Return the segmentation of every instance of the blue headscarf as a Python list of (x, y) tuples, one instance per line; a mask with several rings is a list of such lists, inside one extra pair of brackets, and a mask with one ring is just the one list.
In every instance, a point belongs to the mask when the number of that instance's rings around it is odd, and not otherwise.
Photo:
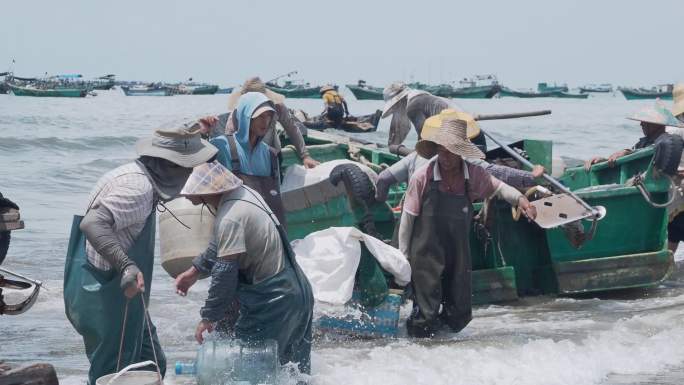
[[(241, 96), (239, 100), (236, 108), (231, 114), (235, 116), (237, 131), (234, 133), (236, 141), (238, 155), (240, 162), (240, 171), (244, 174), (258, 176), (271, 176), (271, 154), (268, 146), (260, 138), (254, 147), (250, 149), (249, 136), (252, 114), (260, 107), (264, 104), (271, 103), (269, 99), (262, 93), (256, 92), (248, 92)], [(217, 161), (229, 169), (232, 169), (230, 148), (227, 137), (222, 135), (209, 141), (218, 148)]]

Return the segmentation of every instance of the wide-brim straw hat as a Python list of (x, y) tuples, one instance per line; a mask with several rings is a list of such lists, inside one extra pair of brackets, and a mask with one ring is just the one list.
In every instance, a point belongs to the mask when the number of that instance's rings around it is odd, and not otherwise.
[(136, 144), (135, 148), (138, 156), (147, 156), (165, 159), (178, 165), (187, 168), (191, 168), (206, 162), (215, 156), (218, 150), (206, 140), (201, 139), (198, 124), (194, 122), (192, 123), (171, 123), (157, 129), (152, 137), (140, 139)]
[(666, 126), (680, 127), (684, 127), (684, 122), (679, 121), (673, 114), (660, 100), (656, 100), (653, 106), (647, 107), (640, 110), (631, 116), (627, 117), (627, 119), (643, 122)]
[(393, 113), (395, 106), (401, 101), (408, 97), (409, 93), (411, 89), (407, 87), (405, 83), (401, 82), (395, 82), (387, 86), (383, 91), (383, 98), (385, 102), (382, 113), (382, 118), (385, 118)]
[(472, 115), (465, 112), (459, 111), (452, 109), (445, 109), (438, 114), (432, 116), (425, 120), (424, 124), (421, 131), (421, 137), (433, 135), (441, 126), (444, 119), (449, 118), (453, 118), (466, 121), (467, 125), (467, 138), (471, 140), (480, 135), (481, 130), (479, 125)]
[(467, 137), (467, 121), (455, 118), (446, 118), (442, 120), (440, 128), (433, 133), (423, 137), (416, 145), (416, 150), (419, 155), (427, 159), (431, 158), (437, 154), (439, 144), (444, 147), (450, 152), (463, 158), (473, 158), (482, 159), (486, 156)]
[(258, 92), (262, 93), (275, 104), (283, 104), (285, 100), (285, 96), (268, 89), (263, 81), (258, 77), (252, 77), (254, 78), (247, 79), (243, 85), (234, 89), (229, 96), (228, 103), (228, 111), (233, 111), (237, 106), (240, 97), (247, 92)]
[(221, 194), (233, 191), (243, 185), (243, 181), (215, 160), (214, 162), (202, 164), (194, 168), (193, 172), (188, 179), (180, 194), (183, 197)]
[(676, 117), (684, 113), (684, 83), (679, 83), (674, 86), (673, 91), (673, 101), (672, 114)]

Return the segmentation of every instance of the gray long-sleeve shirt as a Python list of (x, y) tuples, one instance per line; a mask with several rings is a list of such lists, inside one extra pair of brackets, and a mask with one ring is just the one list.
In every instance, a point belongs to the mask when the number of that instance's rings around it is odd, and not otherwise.
[(419, 136), (425, 120), (430, 117), (438, 114), (445, 109), (450, 108), (461, 110), (458, 106), (443, 98), (432, 95), (428, 93), (423, 93), (410, 98), (409, 99), (404, 110), (400, 109), (393, 113), (390, 125), (390, 130), (389, 145), (403, 143), (410, 130), (412, 124)]

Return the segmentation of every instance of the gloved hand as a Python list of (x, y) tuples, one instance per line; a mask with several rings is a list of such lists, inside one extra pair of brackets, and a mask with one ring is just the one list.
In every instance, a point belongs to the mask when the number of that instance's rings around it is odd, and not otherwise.
[(131, 264), (124, 268), (121, 275), (120, 287), (124, 291), (124, 295), (129, 299), (135, 297), (139, 293), (144, 292), (145, 286), (143, 274), (135, 264), (131, 262)]

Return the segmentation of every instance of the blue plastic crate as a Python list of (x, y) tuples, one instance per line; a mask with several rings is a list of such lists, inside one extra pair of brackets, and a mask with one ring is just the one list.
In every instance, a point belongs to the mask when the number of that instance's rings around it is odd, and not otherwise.
[(324, 316), (320, 317), (317, 324), (319, 331), (326, 333), (341, 334), (359, 337), (386, 338), (392, 338), (397, 336), (399, 320), (399, 313), (401, 302), (401, 295), (393, 291), (386, 296), (382, 304), (373, 308), (365, 308), (359, 304), (358, 300), (360, 292), (355, 291), (350, 302), (346, 305), (352, 314), (362, 312), (360, 317), (351, 314), (343, 317), (338, 317)]

